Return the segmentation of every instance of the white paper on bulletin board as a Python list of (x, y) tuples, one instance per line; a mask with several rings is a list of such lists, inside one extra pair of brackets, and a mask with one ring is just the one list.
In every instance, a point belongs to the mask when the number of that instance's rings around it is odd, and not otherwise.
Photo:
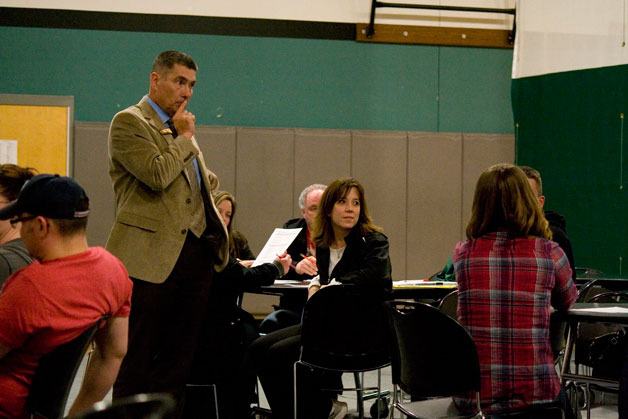
[(10, 140), (2, 139), (0, 142), (0, 164), (10, 163), (13, 164), (17, 164), (17, 156), (18, 140)]

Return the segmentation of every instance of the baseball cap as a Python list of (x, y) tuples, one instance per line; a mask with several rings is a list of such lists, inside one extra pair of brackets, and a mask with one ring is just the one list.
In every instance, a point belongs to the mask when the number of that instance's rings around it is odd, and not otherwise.
[(18, 198), (0, 210), (0, 220), (5, 220), (13, 218), (23, 213), (55, 219), (67, 219), (86, 218), (89, 212), (89, 200), (84, 190), (76, 181), (69, 177), (49, 174), (41, 174), (33, 177), (25, 183), (19, 193)]

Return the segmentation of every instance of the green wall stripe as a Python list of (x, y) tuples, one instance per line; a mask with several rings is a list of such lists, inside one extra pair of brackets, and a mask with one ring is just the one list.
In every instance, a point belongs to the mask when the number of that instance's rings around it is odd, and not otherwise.
[[(513, 80), (512, 85), (513, 109), (518, 128), (516, 142), (518, 163), (534, 166), (542, 172), (547, 207), (563, 213), (568, 220), (568, 232), (573, 244), (577, 265), (596, 267), (609, 275), (619, 275), (619, 257), (628, 263), (628, 183), (625, 156), (622, 156), (622, 115), (628, 112), (628, 65), (568, 72)], [(628, 275), (628, 266), (623, 266), (622, 275)], [(622, 188), (622, 169), (624, 177)]]
[[(109, 121), (114, 113), (137, 101), (147, 91), (150, 66), (155, 55), (166, 48), (188, 51), (199, 62), (198, 84), (190, 106), (201, 124), (216, 125), (396, 130), (438, 131), (436, 116), (440, 115), (441, 131), (512, 133), (509, 78), (512, 50), (357, 43), (353, 41), (254, 37), (63, 29), (0, 27), (0, 93), (70, 95), (75, 97), (76, 119), (82, 121)], [(441, 108), (439, 113), (437, 103), (439, 95)], [(440, 48), (440, 64), (436, 58)], [(440, 73), (440, 87), (436, 81)]]

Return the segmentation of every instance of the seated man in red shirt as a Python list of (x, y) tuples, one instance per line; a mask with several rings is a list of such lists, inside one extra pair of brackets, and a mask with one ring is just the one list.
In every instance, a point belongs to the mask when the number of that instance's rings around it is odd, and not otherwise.
[(0, 417), (23, 417), (27, 414), (25, 405), (32, 379), (41, 357), (61, 345), (74, 339), (106, 315), (111, 316), (95, 334), (96, 349), (86, 372), (82, 388), (70, 412), (74, 414), (103, 399), (113, 384), (126, 349), (132, 285), (125, 268), (119, 260), (101, 247), (87, 247), (86, 230), (89, 201), (83, 189), (72, 178), (41, 174), (34, 177), (25, 184), (17, 199), (0, 210), (0, 219), (10, 219), (12, 224), (20, 223), (21, 235), (25, 244), (35, 261), (9, 278), (0, 292)]

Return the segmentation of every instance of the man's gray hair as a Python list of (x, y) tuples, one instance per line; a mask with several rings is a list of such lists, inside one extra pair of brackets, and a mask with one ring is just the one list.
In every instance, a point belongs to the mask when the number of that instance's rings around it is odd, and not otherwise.
[(318, 190), (324, 191), (325, 190), (327, 186), (323, 184), (313, 184), (308, 186), (301, 192), (301, 193), (299, 197), (298, 202), (300, 209), (305, 209), (305, 201), (308, 194), (313, 191)]

